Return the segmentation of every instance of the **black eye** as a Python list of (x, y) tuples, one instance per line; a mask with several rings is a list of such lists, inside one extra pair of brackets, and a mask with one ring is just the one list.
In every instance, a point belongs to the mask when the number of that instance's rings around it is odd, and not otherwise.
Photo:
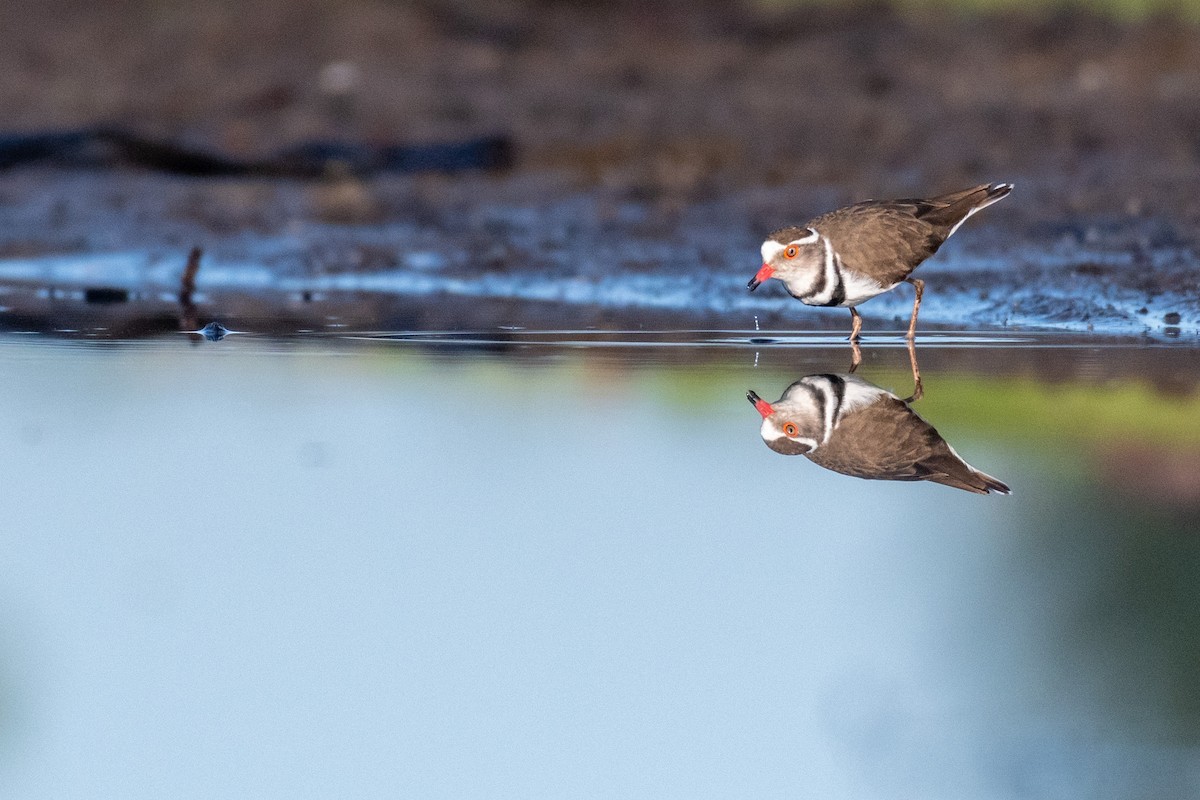
[(790, 245), (785, 249), (784, 253), (786, 258), (790, 259), (795, 258), (798, 254), (798, 247), (794, 245)]
[(798, 426), (793, 422), (788, 422), (784, 423), (783, 430), (788, 437), (796, 437), (799, 433)]

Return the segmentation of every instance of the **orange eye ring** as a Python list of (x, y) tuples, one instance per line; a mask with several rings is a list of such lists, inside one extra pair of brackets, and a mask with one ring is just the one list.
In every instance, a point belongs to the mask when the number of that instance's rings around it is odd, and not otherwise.
[(785, 249), (784, 254), (786, 258), (791, 259), (795, 258), (798, 254), (798, 247), (795, 245), (790, 245)]
[(783, 430), (788, 437), (796, 437), (799, 433), (798, 426), (793, 422), (788, 422), (784, 423)]

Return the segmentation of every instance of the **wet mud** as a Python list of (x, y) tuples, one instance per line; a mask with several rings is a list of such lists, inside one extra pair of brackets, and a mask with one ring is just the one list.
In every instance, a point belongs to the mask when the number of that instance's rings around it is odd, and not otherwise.
[[(692, 327), (787, 330), (849, 326), (844, 310), (811, 310), (776, 291), (745, 294), (764, 233), (858, 199), (932, 193), (997, 179), (1016, 183), (1012, 196), (971, 221), (917, 273), (927, 281), (922, 326), (979, 329), (1037, 328), (1195, 342), (1200, 334), (1200, 38), (1194, 25), (1167, 17), (1124, 22), (1076, 11), (1030, 14), (901, 13), (884, 5), (779, 9), (753, 5), (656, 3), (600, 6), (534, 2), (479, 6), (432, 2), (403, 6), (254, 1), (250, 11), (272, 34), (237, 25), (224, 3), (166, 6), (9, 3), (0, 14), (0, 29), (15, 46), (0, 49), (0, 97), (11, 128), (29, 131), (135, 119), (140, 132), (252, 158), (310, 138), (422, 143), (501, 133), (515, 142), (515, 163), (503, 172), (457, 175), (377, 176), (330, 164), (322, 179), (187, 179), (120, 167), (26, 165), (0, 175), (0, 326), (112, 336), (177, 326), (175, 304), (189, 249), (206, 253), (194, 283), (197, 325), (253, 314), (277, 329), (318, 329), (326, 325), (483, 329), (489, 326), (638, 327), (669, 317)], [(907, 316), (912, 298), (903, 287), (862, 306), (867, 332), (896, 328)]]

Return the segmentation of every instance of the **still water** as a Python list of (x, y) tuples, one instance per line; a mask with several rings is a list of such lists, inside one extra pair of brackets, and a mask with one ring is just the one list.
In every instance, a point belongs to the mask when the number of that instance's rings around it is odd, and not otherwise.
[[(806, 375), (849, 375), (846, 345), (822, 340), (764, 343), (714, 336), (674, 342), (546, 336), (528, 343), (392, 336), (278, 339), (233, 334), (216, 343), (181, 334), (126, 344), (65, 342), (10, 335), (0, 339), (0, 487), (0, 796), (7, 798), (649, 797), (1184, 798), (1200, 794), (1200, 495), (1200, 378), (1194, 349), (952, 337), (919, 348), (925, 396), (911, 405), (967, 463), (1012, 487), (1013, 496), (979, 495), (941, 484), (856, 479), (766, 447), (748, 389), (772, 403)], [(870, 347), (854, 378), (904, 400), (914, 387), (903, 347)]]

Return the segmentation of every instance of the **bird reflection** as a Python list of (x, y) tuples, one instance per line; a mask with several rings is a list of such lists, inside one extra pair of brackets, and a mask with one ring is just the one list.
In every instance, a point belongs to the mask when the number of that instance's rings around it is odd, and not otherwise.
[(794, 382), (775, 403), (768, 403), (751, 390), (746, 396), (762, 416), (760, 434), (769, 448), (784, 455), (802, 455), (826, 469), (858, 478), (907, 481), (925, 480), (976, 493), (1011, 493), (1007, 484), (968, 465), (930, 424), (908, 406), (920, 392), (905, 400), (853, 374), (813, 374)]

